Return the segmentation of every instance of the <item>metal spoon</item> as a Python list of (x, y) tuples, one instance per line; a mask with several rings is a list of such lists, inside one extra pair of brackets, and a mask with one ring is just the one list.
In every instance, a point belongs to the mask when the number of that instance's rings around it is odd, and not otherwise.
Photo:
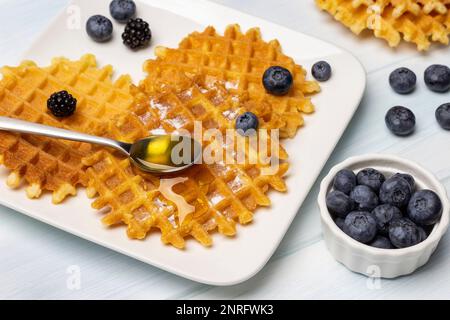
[(10, 131), (29, 134), (33, 134), (55, 138), (84, 142), (110, 147), (128, 156), (137, 167), (146, 172), (159, 173), (171, 173), (183, 170), (191, 166), (201, 158), (201, 147), (199, 143), (190, 137), (178, 135), (153, 135), (137, 141), (132, 144), (101, 137), (86, 134), (58, 128), (0, 116), (0, 130)]

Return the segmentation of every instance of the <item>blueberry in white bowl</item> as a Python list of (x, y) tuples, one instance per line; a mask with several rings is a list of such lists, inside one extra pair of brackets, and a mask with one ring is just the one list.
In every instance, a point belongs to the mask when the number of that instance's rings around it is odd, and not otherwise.
[(341, 169), (336, 175), (333, 181), (333, 188), (346, 194), (349, 195), (352, 189), (356, 186), (357, 182), (356, 174), (352, 171), (347, 169)]
[(364, 185), (357, 185), (350, 193), (350, 198), (356, 203), (357, 207), (359, 210), (370, 211), (374, 209), (379, 203), (379, 199), (377, 195), (371, 188)]
[(379, 234), (384, 235), (388, 235), (389, 230), (388, 229), (390, 223), (394, 220), (402, 217), (402, 213), (400, 209), (392, 205), (388, 204), (382, 204), (373, 209), (372, 213), (377, 223), (377, 229)]
[(349, 213), (345, 219), (343, 229), (344, 232), (351, 237), (356, 240), (363, 243), (368, 243), (372, 241), (375, 237), (377, 233), (377, 225), (373, 215), (366, 211), (354, 211)]
[(412, 191), (410, 185), (407, 180), (399, 176), (395, 177), (395, 176), (386, 180), (382, 185), (380, 189), (380, 193), (379, 194), (381, 203), (390, 204), (399, 208), (404, 208), (408, 203), (411, 197)]
[(342, 231), (345, 223), (345, 218), (341, 218), (339, 217), (334, 220), (334, 221), (337, 226), (338, 226)]
[(393, 245), (397, 248), (404, 248), (413, 246), (423, 241), (423, 234), (417, 225), (413, 222), (407, 218), (400, 218), (393, 221), (389, 224), (389, 238)]
[(377, 235), (372, 242), (369, 243), (369, 246), (382, 249), (394, 249), (394, 247), (391, 242), (387, 237), (379, 235)]
[[(379, 271), (379, 275), (384, 278), (392, 278), (411, 273), (427, 262), (445, 233), (450, 223), (450, 205), (445, 188), (433, 175), (420, 166), (408, 160), (395, 156), (379, 154), (372, 154), (350, 158), (332, 168), (330, 172), (322, 181), (318, 198), (321, 216), (323, 234), (326, 245), (333, 257), (353, 271), (369, 275), (372, 267), (376, 265)], [(360, 210), (358, 202), (354, 209), (346, 213), (350, 206), (343, 210), (345, 217), (340, 216), (328, 209), (326, 202), (327, 195), (334, 191), (342, 191), (335, 189), (335, 181), (338, 173), (347, 172), (344, 176), (351, 176), (349, 170), (357, 176), (359, 172), (366, 172), (365, 168), (379, 171), (386, 179), (377, 193), (366, 185), (359, 185), (357, 180), (353, 190), (362, 188), (372, 190), (379, 199), (379, 204), (372, 210)], [(414, 196), (416, 194), (420, 195), (422, 190), (432, 190), (440, 200), (442, 208), (437, 215), (436, 201), (424, 202), (423, 197)], [(414, 202), (415, 197), (419, 198), (419, 204), (411, 215), (408, 211), (409, 204)], [(382, 198), (382, 191), (386, 193)], [(429, 201), (429, 195), (425, 199)], [(426, 225), (431, 222), (435, 224)]]
[(334, 190), (327, 195), (326, 201), (327, 207), (330, 211), (334, 215), (341, 218), (345, 218), (349, 212), (355, 208), (355, 203), (349, 196), (338, 190)]
[(358, 172), (357, 177), (357, 181), (358, 185), (364, 185), (370, 187), (373, 191), (377, 192), (380, 190), (381, 186), (384, 182), (386, 180), (383, 174), (377, 170), (373, 168), (367, 168)]
[(408, 183), (409, 184), (412, 191), (415, 190), (415, 180), (413, 176), (409, 174), (405, 173), (397, 173), (392, 176), (394, 177), (399, 177), (405, 179)]
[(426, 226), (430, 225), (434, 225), (440, 218), (442, 214), (442, 203), (438, 195), (434, 191), (424, 189), (426, 190), (420, 190), (414, 193), (411, 198), (408, 204), (407, 211), (408, 217), (417, 224)]

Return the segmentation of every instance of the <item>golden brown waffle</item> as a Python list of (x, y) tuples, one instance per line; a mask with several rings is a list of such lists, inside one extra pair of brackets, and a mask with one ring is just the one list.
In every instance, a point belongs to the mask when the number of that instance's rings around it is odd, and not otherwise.
[(337, 20), (349, 28), (356, 34), (358, 34), (367, 29), (372, 30), (375, 36), (386, 40), (391, 47), (397, 47), (402, 39), (415, 44), (419, 50), (427, 50), (432, 42), (438, 42), (445, 45), (449, 44), (450, 24), (450, 15), (449, 11), (450, 3), (448, 0), (419, 0), (415, 1), (411, 0), (316, 0), (317, 5), (322, 9), (330, 13)]
[[(161, 196), (159, 189), (160, 177), (141, 173), (131, 166), (129, 160), (119, 158), (103, 150), (84, 160), (84, 164), (90, 167), (88, 171), (89, 180), (88, 195), (98, 196), (92, 206), (97, 209), (110, 208), (103, 220), (106, 225), (127, 224), (129, 237), (143, 239), (153, 227), (159, 229), (162, 234), (162, 241), (178, 248), (185, 247), (185, 237), (191, 236), (207, 247), (213, 243), (209, 233), (216, 229), (221, 233), (228, 236), (235, 235), (235, 221), (244, 224), (251, 222), (253, 218), (253, 212), (257, 207), (271, 205), (266, 193), (270, 187), (280, 191), (286, 191), (286, 186), (282, 178), (289, 166), (283, 162), (271, 175), (263, 175), (261, 170), (268, 166), (260, 164), (225, 164), (221, 163), (197, 165), (173, 177), (186, 177), (187, 181), (174, 187), (174, 192), (181, 194), (186, 201), (196, 209), (181, 222), (175, 204)], [(180, 74), (172, 73), (169, 80), (161, 75), (160, 83), (164, 86), (159, 87), (154, 75), (143, 81), (140, 90), (136, 89), (135, 93), (137, 102), (132, 113), (117, 118), (112, 121), (110, 130), (114, 137), (123, 141), (133, 141), (155, 130), (171, 132), (183, 129), (192, 131), (195, 119), (200, 121), (204, 129), (216, 128), (222, 130), (233, 124), (220, 112), (226, 109), (232, 110), (231, 100), (225, 96), (223, 91), (217, 88), (208, 90), (200, 87)], [(217, 149), (225, 148), (221, 145), (215, 145)], [(173, 88), (177, 83), (181, 88)]]
[[(248, 103), (256, 108), (255, 112), (263, 122), (266, 128), (279, 128), (281, 137), (293, 137), (304, 121), (301, 113), (312, 113), (314, 109), (309, 96), (321, 90), (315, 81), (309, 81), (305, 79), (306, 71), (289, 57), (283, 54), (279, 42), (275, 40), (268, 42), (263, 41), (259, 29), (254, 28), (242, 33), (238, 25), (230, 25), (225, 31), (224, 35), (219, 35), (213, 27), (208, 27), (202, 32), (195, 32), (191, 34), (182, 41), (177, 49), (158, 47), (155, 52), (158, 58), (154, 60), (150, 60), (146, 63), (145, 70), (151, 75), (153, 70), (166, 68), (167, 66), (176, 67), (182, 70), (189, 76), (202, 77), (204, 82), (213, 84), (219, 81), (224, 85), (229, 93), (239, 99), (243, 103)], [(267, 94), (262, 84), (262, 77), (265, 70), (269, 67), (275, 65), (282, 66), (290, 70), (294, 78), (294, 85), (288, 95), (281, 97)]]
[[(54, 59), (49, 67), (42, 68), (27, 60), (17, 67), (6, 67), (2, 69), (3, 78), (0, 82), (0, 115), (97, 135), (108, 135), (106, 120), (127, 109), (133, 104), (133, 98), (129, 91), (131, 81), (129, 77), (121, 77), (114, 84), (111, 80), (112, 66), (99, 68), (93, 55), (85, 55), (78, 61), (71, 61), (61, 58)], [(76, 185), (86, 185), (87, 181), (81, 159), (91, 152), (91, 145), (33, 136), (13, 134), (6, 132), (0, 132), (0, 151), (2, 163), (12, 171), (8, 179), (8, 186), (18, 187), (23, 178), (29, 185), (26, 190), (29, 198), (38, 198), (44, 189), (53, 192), (53, 203), (59, 203), (69, 195), (76, 195)], [(64, 119), (57, 119), (47, 112), (47, 99), (53, 92), (67, 90), (78, 100), (77, 109), (74, 115)]]

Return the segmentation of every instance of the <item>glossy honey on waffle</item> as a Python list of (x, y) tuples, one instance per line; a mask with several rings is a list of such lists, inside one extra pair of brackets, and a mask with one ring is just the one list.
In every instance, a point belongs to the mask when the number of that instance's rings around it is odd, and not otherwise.
[[(286, 188), (283, 177), (288, 168), (288, 163), (281, 163), (275, 172), (269, 175), (263, 174), (262, 169), (268, 165), (252, 164), (247, 160), (242, 164), (234, 164), (218, 163), (197, 165), (176, 175), (160, 177), (143, 173), (132, 167), (129, 160), (117, 157), (106, 151), (101, 151), (85, 159), (83, 163), (88, 166), (89, 185), (88, 190), (89, 195), (97, 197), (93, 205), (97, 209), (110, 208), (103, 220), (106, 225), (126, 224), (129, 237), (143, 239), (153, 228), (160, 229), (162, 241), (178, 248), (184, 248), (186, 236), (191, 236), (205, 246), (212, 245), (211, 231), (217, 231), (230, 237), (236, 233), (236, 223), (247, 224), (253, 220), (253, 213), (257, 207), (270, 205), (270, 200), (265, 193), (271, 188), (283, 192)], [(200, 87), (193, 81), (182, 73), (170, 72), (150, 75), (134, 92), (137, 103), (131, 113), (113, 120), (111, 124), (111, 131), (116, 138), (125, 141), (132, 141), (145, 136), (156, 130), (172, 132), (182, 129), (193, 131), (194, 121), (200, 121), (205, 129), (215, 128), (221, 130), (232, 126), (234, 122), (223, 116), (222, 110), (232, 110), (232, 99), (226, 96), (226, 92), (218, 87), (207, 89)], [(185, 178), (183, 182), (174, 186), (174, 192), (178, 192), (194, 210), (191, 214), (180, 219), (178, 206), (162, 195), (160, 188), (161, 178)], [(215, 145), (216, 148), (224, 148), (224, 145)], [(286, 157), (285, 153), (281, 151), (281, 157)]]
[(428, 50), (432, 42), (437, 42), (446, 45), (449, 43), (450, 26), (450, 1), (446, 0), (316, 0), (317, 5), (323, 10), (328, 12), (353, 32), (359, 34), (365, 30), (372, 30), (374, 35), (379, 38), (386, 40), (391, 47), (395, 47), (399, 45), (402, 40), (415, 44), (418, 50)]
[[(207, 82), (221, 82), (229, 93), (239, 98), (241, 102), (256, 105), (261, 109), (253, 111), (262, 121), (263, 127), (280, 129), (280, 137), (293, 137), (299, 128), (304, 122), (302, 113), (312, 113), (315, 109), (309, 97), (320, 90), (317, 82), (306, 80), (306, 71), (291, 58), (282, 53), (280, 43), (276, 40), (264, 41), (258, 28), (249, 29), (246, 33), (242, 33), (238, 25), (231, 25), (226, 28), (224, 35), (220, 35), (213, 27), (208, 27), (202, 32), (194, 32), (181, 41), (178, 48), (174, 49), (159, 47), (156, 50), (157, 59), (147, 61), (145, 68), (147, 72), (151, 74), (151, 70), (175, 66), (194, 78), (201, 77)], [(292, 73), (294, 80), (293, 86), (288, 94), (282, 97), (267, 94), (262, 84), (263, 73), (270, 67), (276, 65), (284, 67)]]

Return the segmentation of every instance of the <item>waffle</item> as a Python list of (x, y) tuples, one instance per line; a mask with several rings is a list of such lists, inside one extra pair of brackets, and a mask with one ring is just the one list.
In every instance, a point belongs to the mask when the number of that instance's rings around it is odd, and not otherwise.
[[(241, 103), (257, 106), (256, 112), (263, 121), (263, 127), (280, 129), (280, 137), (293, 137), (298, 129), (304, 122), (302, 113), (312, 113), (315, 109), (309, 97), (320, 90), (317, 82), (305, 80), (306, 71), (289, 57), (283, 54), (279, 42), (275, 40), (268, 42), (262, 40), (259, 29), (255, 28), (242, 33), (238, 25), (230, 25), (225, 31), (224, 35), (219, 35), (213, 27), (208, 27), (202, 32), (194, 32), (180, 42), (178, 49), (158, 47), (155, 52), (157, 56), (157, 60), (149, 60), (146, 64), (145, 69), (150, 75), (152, 70), (175, 66), (194, 78), (201, 76), (205, 82), (214, 84), (218, 81), (222, 83), (230, 94), (241, 100)], [(289, 94), (281, 97), (267, 94), (262, 84), (262, 77), (265, 70), (272, 65), (280, 65), (290, 70), (294, 78), (294, 84)], [(267, 112), (261, 113), (261, 109)]]
[[(93, 204), (94, 208), (107, 211), (102, 221), (107, 225), (127, 224), (128, 237), (142, 240), (153, 228), (160, 229), (162, 242), (184, 249), (186, 237), (191, 236), (206, 247), (212, 244), (211, 232), (215, 230), (229, 237), (236, 233), (236, 222), (243, 224), (251, 223), (253, 216), (253, 212), (257, 207), (271, 205), (266, 193), (270, 187), (281, 192), (287, 190), (283, 178), (288, 168), (288, 163), (282, 163), (273, 173), (262, 175), (263, 170), (268, 165), (252, 164), (248, 160), (243, 164), (199, 164), (175, 176), (163, 178), (186, 178), (185, 182), (175, 185), (173, 191), (180, 194), (195, 211), (181, 220), (176, 205), (161, 194), (159, 187), (160, 177), (140, 172), (130, 164), (129, 160), (120, 158), (106, 151), (102, 151), (82, 160), (89, 168), (87, 172), (89, 177), (88, 196), (97, 197)], [(224, 96), (225, 92), (218, 88), (206, 90), (180, 73), (169, 73), (166, 78), (162, 73), (158, 82), (154, 74), (143, 81), (139, 89), (135, 88), (135, 98), (136, 104), (132, 112), (111, 121), (110, 132), (118, 139), (124, 141), (132, 141), (145, 136), (154, 131), (174, 132), (182, 130), (192, 131), (195, 119), (200, 121), (204, 129), (216, 128), (223, 131), (234, 123), (226, 118), (220, 110), (233, 110), (232, 98)], [(225, 148), (214, 140), (207, 145), (216, 150)], [(246, 160), (251, 155), (251, 149), (246, 147)], [(163, 86), (158, 86), (159, 81)]]
[(386, 40), (391, 47), (395, 47), (399, 45), (402, 40), (415, 44), (420, 51), (429, 49), (432, 42), (437, 42), (446, 45), (449, 43), (450, 25), (450, 14), (448, 10), (450, 2), (446, 0), (441, 1), (435, 0), (420, 0), (416, 1), (410, 0), (316, 0), (317, 5), (323, 10), (327, 11), (343, 24), (356, 34), (358, 34), (367, 29), (372, 30), (375, 36)]
[[(78, 61), (71, 61), (61, 58), (54, 59), (49, 67), (42, 68), (27, 60), (17, 67), (6, 67), (2, 69), (3, 78), (0, 82), (0, 115), (96, 135), (107, 135), (107, 120), (133, 105), (133, 98), (129, 91), (131, 81), (129, 77), (121, 77), (113, 84), (111, 80), (112, 66), (99, 68), (93, 55), (85, 55)], [(77, 185), (87, 186), (87, 179), (81, 159), (94, 151), (91, 146), (87, 144), (7, 132), (0, 132), (0, 152), (2, 164), (11, 171), (7, 181), (8, 185), (14, 188), (20, 186), (22, 179), (28, 184), (26, 191), (29, 198), (38, 198), (44, 190), (53, 192), (53, 203), (60, 203), (69, 195), (75, 195)], [(78, 100), (76, 113), (72, 116), (64, 119), (57, 119), (47, 112), (47, 99), (53, 92), (67, 90)]]

